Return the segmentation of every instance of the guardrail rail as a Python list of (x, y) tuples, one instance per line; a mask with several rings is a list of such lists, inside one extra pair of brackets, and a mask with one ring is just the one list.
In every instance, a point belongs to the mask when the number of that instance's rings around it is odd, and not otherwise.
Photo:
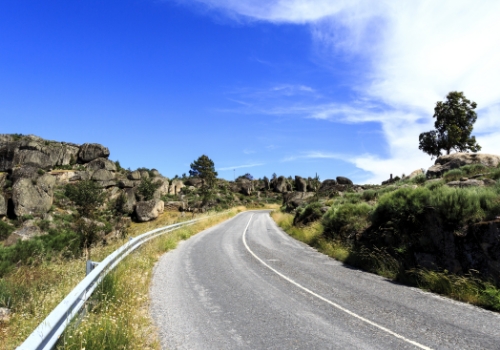
[(106, 275), (111, 270), (130, 253), (146, 242), (158, 236), (177, 229), (181, 227), (191, 225), (201, 220), (209, 218), (214, 216), (209, 216), (201, 218), (195, 219), (171, 225), (166, 226), (150, 231), (131, 239), (125, 244), (106, 257), (103, 261), (97, 264), (93, 269), (54, 309), (37, 327), (16, 350), (47, 350), (52, 349), (63, 332), (70, 323), (74, 316), (76, 316), (90, 297), (97, 286)]

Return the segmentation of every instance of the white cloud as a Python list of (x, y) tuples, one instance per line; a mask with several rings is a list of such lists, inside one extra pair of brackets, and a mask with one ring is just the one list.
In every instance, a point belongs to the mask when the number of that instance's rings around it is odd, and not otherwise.
[[(212, 8), (252, 20), (286, 23), (306, 24), (310, 27), (312, 39), (326, 62), (340, 55), (344, 57), (360, 57), (367, 64), (363, 68), (363, 77), (350, 86), (365, 103), (358, 105), (327, 104), (266, 108), (262, 113), (275, 114), (303, 114), (310, 118), (327, 119), (350, 123), (357, 122), (376, 121), (381, 123), (389, 151), (389, 157), (385, 160), (374, 154), (361, 155), (352, 159), (356, 166), (373, 174), (372, 181), (377, 182), (388, 177), (390, 172), (397, 174), (410, 171), (430, 163), (429, 157), (417, 149), (416, 142), (419, 133), (431, 129), (433, 109), (436, 101), (444, 100), (447, 93), (454, 90), (463, 91), (468, 98), (478, 103), (478, 119), (475, 132), (479, 144), (483, 146), (483, 152), (500, 153), (500, 98), (498, 62), (500, 58), (500, 1), (494, 0), (475, 2), (464, 0), (376, 1), (288, 0), (197, 0)], [(388, 106), (385, 112), (372, 107), (372, 103), (378, 106)], [(423, 126), (421, 120), (429, 120)]]
[(247, 164), (234, 166), (219, 168), (217, 168), (217, 171), (226, 171), (243, 168), (248, 168), (260, 166), (264, 165), (264, 163), (250, 163), (252, 164)]

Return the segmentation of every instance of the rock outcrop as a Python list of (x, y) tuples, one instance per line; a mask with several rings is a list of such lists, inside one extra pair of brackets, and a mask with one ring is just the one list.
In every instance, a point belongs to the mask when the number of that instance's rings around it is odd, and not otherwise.
[(353, 182), (349, 178), (341, 176), (337, 176), (336, 179), (337, 183), (341, 185), (353, 185)]
[(28, 240), (34, 237), (44, 234), (38, 226), (34, 225), (29, 221), (24, 223), (22, 227), (10, 234), (8, 238), (4, 241), (4, 246), (10, 246), (16, 243), (21, 240), (23, 241)]
[(55, 179), (50, 174), (46, 174), (38, 178), (35, 183), (32, 179), (19, 179), (13, 186), (12, 198), (14, 205), (14, 211), (16, 216), (18, 216), (33, 214), (43, 214), (48, 212), (52, 205), (53, 201), (53, 187), (55, 184)]
[(289, 192), (283, 194), (283, 204), (286, 208), (289, 212), (290, 211), (309, 201), (315, 194), (312, 192)]
[(87, 163), (98, 158), (109, 158), (110, 153), (108, 148), (96, 143), (86, 143), (79, 147), (78, 157), (81, 163)]
[(427, 177), (429, 178), (440, 177), (447, 171), (458, 168), (462, 166), (473, 164), (481, 164), (487, 167), (497, 167), (500, 162), (500, 155), (472, 153), (454, 153), (449, 155), (444, 155), (437, 158), (434, 165), (430, 167), (427, 171)]
[(7, 203), (5, 198), (0, 192), (0, 216), (4, 216), (7, 215)]
[(180, 193), (181, 189), (185, 187), (184, 183), (179, 179), (174, 179), (170, 185), (169, 188), (169, 194), (172, 195), (176, 195)]
[(284, 193), (289, 191), (290, 190), (289, 185), (287, 180), (284, 176), (280, 176), (272, 180), (271, 181), (271, 185), (274, 192), (280, 193)]
[(295, 190), (298, 192), (307, 192), (307, 181), (301, 177), (299, 176), (295, 176)]
[(153, 199), (153, 200), (137, 202), (135, 210), (136, 217), (139, 222), (146, 222), (157, 218), (160, 214), (164, 212), (164, 202), (161, 200)]
[(251, 195), (254, 190), (253, 182), (251, 180), (244, 178), (239, 178), (238, 180), (230, 185), (232, 191), (234, 192), (241, 193), (248, 196)]

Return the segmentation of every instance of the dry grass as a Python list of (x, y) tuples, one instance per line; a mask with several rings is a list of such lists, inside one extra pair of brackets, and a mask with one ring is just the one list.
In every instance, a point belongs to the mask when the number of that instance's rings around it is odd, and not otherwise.
[[(148, 242), (125, 259), (105, 280), (113, 280), (113, 296), (105, 290), (88, 305), (101, 305), (86, 315), (79, 327), (68, 330), (64, 335), (64, 340), (58, 344), (59, 348), (78, 349), (117, 349), (121, 348), (134, 349), (159, 349), (157, 338), (148, 313), (148, 290), (153, 266), (163, 253), (176, 247), (178, 242), (225, 220), (246, 209), (241, 205), (227, 213), (205, 219), (193, 225), (168, 233)], [(0, 322), (0, 349), (15, 349), (54, 308), (85, 276), (85, 262), (83, 258), (67, 260), (62, 258), (49, 261), (41, 261), (37, 266), (24, 266), (20, 267), (0, 281), (0, 292), (2, 287), (8, 288), (9, 300), (0, 301), (12, 309), (10, 320), (4, 323)], [(145, 223), (132, 223), (127, 236), (136, 236), (150, 230), (193, 218), (188, 214), (182, 218), (180, 213), (165, 212), (157, 220)], [(92, 260), (100, 261), (127, 241), (126, 239), (113, 241), (109, 244), (92, 248)], [(197, 214), (196, 217), (208, 217), (208, 214)]]

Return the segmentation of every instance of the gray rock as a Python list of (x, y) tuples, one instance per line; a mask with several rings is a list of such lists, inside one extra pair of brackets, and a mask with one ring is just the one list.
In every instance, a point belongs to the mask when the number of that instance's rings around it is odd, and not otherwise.
[(125, 188), (123, 191), (126, 197), (126, 201), (127, 199), (125, 206), (127, 211), (131, 213), (134, 212), (137, 201), (136, 198), (135, 190), (132, 188)]
[(130, 181), (131, 180), (141, 180), (141, 173), (139, 171), (136, 170), (131, 172), (127, 175), (127, 177)]
[(169, 201), (165, 203), (164, 210), (167, 211), (185, 211), (187, 208), (187, 206), (185, 202), (181, 201)]
[(151, 172), (151, 176), (154, 177), (160, 177), (162, 176), (158, 170), (156, 169), (152, 169)]
[(465, 165), (476, 164), (481, 164), (487, 167), (497, 167), (500, 162), (500, 155), (472, 153), (466, 153), (458, 152), (448, 155), (444, 155), (437, 158), (434, 165), (429, 168), (427, 172), (427, 177), (431, 178), (434, 177), (441, 177), (443, 173), (452, 169), (455, 169)]
[(295, 188), (297, 192), (307, 192), (307, 182), (306, 180), (299, 176), (295, 176)]
[(2, 323), (6, 323), (10, 320), (10, 316), (11, 312), (10, 309), (9, 309), (5, 307), (0, 307), (0, 324)]
[(251, 195), (254, 189), (253, 183), (251, 180), (244, 178), (240, 178), (235, 182), (230, 184), (230, 187), (233, 192), (241, 193), (248, 196)]
[(30, 179), (21, 179), (16, 182), (13, 187), (12, 198), (14, 205), (14, 211), (16, 216), (19, 216), (31, 214), (39, 215), (47, 213), (51, 207), (53, 202), (53, 192), (52, 188), (55, 183), (55, 179), (49, 174), (45, 174), (34, 183), (34, 181)]
[(8, 173), (2, 172), (0, 172), (0, 190), (4, 187), (7, 179)]
[(315, 194), (312, 192), (289, 192), (283, 194), (283, 205), (285, 206), (288, 211), (295, 209), (301, 205), (308, 202), (313, 198)]
[(176, 195), (180, 193), (181, 189), (185, 187), (184, 183), (179, 179), (174, 179), (176, 180), (173, 180), (169, 187), (169, 194), (174, 195)]
[(92, 175), (92, 180), (101, 181), (107, 181), (114, 180), (115, 176), (115, 174), (114, 172), (103, 169), (98, 169), (100, 170), (96, 170)]
[(287, 179), (283, 176), (279, 176), (271, 181), (271, 185), (273, 189), (273, 191), (279, 193), (283, 193), (288, 192), (289, 188)]
[(461, 181), (455, 181), (449, 182), (445, 185), (447, 185), (451, 187), (461, 187), (459, 188), (466, 187), (475, 187), (484, 186), (484, 182), (482, 180), (468, 179), (469, 180)]
[(0, 192), (0, 216), (3, 216), (7, 215), (7, 203), (5, 197)]
[(19, 241), (25, 241), (37, 236), (43, 235), (44, 234), (39, 227), (32, 224), (32, 222), (27, 222), (21, 228), (13, 232), (4, 242), (4, 246), (11, 246), (15, 244)]
[(115, 172), (117, 170), (116, 165), (114, 162), (106, 158), (97, 158), (86, 164), (85, 165), (86, 168), (92, 171), (96, 171), (97, 170), (102, 169)]
[(153, 199), (153, 200), (137, 202), (135, 210), (136, 215), (138, 222), (146, 222), (157, 218), (164, 210), (164, 201), (160, 200)]
[(15, 165), (19, 165), (30, 166), (45, 169), (50, 169), (53, 165), (49, 157), (49, 156), (38, 150), (24, 149), (20, 149), (15, 153), (13, 161)]
[(337, 178), (336, 176), (337, 183), (343, 185), (353, 185), (353, 182), (348, 178), (340, 176), (338, 176)]
[(102, 181), (95, 181), (96, 184), (101, 188), (108, 188), (112, 187), (117, 186), (117, 182), (113, 180), (104, 180)]
[(185, 181), (185, 185), (188, 186), (192, 186), (196, 188), (200, 188), (202, 185), (202, 180), (200, 178), (192, 177), (193, 178), (189, 178)]
[(142, 170), (140, 171), (141, 179), (149, 179), (150, 175), (149, 177), (149, 172), (144, 170)]
[(87, 163), (97, 158), (108, 158), (110, 154), (109, 149), (99, 144), (93, 143), (86, 143), (79, 147), (78, 157), (82, 163)]
[(24, 165), (22, 166), (13, 168), (11, 177), (11, 181), (14, 183), (23, 178), (35, 180), (41, 175), (37, 172), (41, 169), (40, 168), (30, 165)]
[(86, 171), (77, 171), (74, 176), (69, 179), (69, 181), (86, 181), (91, 179), (92, 177), (92, 172)]
[(325, 179), (321, 184), (319, 191), (322, 192), (330, 191), (335, 189), (337, 185), (337, 181), (333, 179)]
[(118, 182), (118, 186), (121, 188), (132, 188), (138, 186), (140, 183), (140, 181), (129, 180), (127, 179), (123, 179)]

